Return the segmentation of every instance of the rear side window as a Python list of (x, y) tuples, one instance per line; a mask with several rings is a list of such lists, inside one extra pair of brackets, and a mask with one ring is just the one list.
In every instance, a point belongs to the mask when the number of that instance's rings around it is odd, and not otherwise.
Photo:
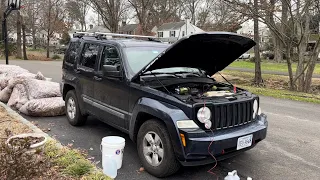
[(66, 58), (66, 62), (73, 64), (74, 64), (75, 61), (78, 53), (78, 50), (80, 46), (80, 42), (71, 42), (69, 46), (69, 50), (67, 55)]
[(96, 61), (97, 63), (99, 49), (99, 45), (95, 44), (86, 43), (82, 52), (81, 57), (80, 65), (90, 68), (94, 69), (95, 67)]

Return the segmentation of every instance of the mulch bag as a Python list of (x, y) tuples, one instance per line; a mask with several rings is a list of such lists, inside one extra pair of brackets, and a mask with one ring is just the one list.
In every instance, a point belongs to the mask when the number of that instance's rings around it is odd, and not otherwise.
[(65, 107), (64, 109), (65, 104), (62, 98), (63, 97), (51, 97), (53, 98), (49, 98), (35, 99), (31, 100), (24, 104), (19, 110), (22, 113), (26, 115), (32, 116), (43, 117), (47, 117), (64, 115), (65, 113)]
[(24, 104), (28, 102), (27, 93), (25, 89), (24, 85), (20, 84), (17, 84), (13, 89), (12, 93), (9, 100), (7, 104), (10, 108), (15, 109), (20, 109)]
[(0, 93), (0, 101), (6, 103), (7, 103), (10, 98), (12, 91), (12, 89), (8, 87), (4, 88)]
[(23, 83), (26, 89), (28, 97), (29, 100), (36, 99), (46, 98), (53, 97), (61, 97), (60, 87), (59, 83), (49, 81), (45, 81), (34, 79), (26, 79)]

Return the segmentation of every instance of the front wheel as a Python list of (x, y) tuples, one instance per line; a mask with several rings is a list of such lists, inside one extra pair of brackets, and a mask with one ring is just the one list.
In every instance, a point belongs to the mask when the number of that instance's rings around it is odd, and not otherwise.
[(66, 115), (68, 120), (71, 125), (76, 126), (80, 126), (85, 124), (87, 118), (81, 114), (77, 98), (74, 90), (70, 90), (72, 91), (68, 91), (66, 95), (65, 101)]
[(146, 171), (155, 176), (160, 178), (168, 176), (173, 174), (180, 169), (180, 164), (175, 157), (170, 138), (167, 130), (165, 126), (160, 122), (156, 120), (147, 121), (140, 127), (137, 138), (137, 144), (138, 154), (143, 166), (146, 170)]

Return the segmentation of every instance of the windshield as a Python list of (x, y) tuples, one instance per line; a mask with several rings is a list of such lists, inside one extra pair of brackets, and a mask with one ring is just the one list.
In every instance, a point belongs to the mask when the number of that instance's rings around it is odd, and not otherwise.
[(160, 54), (162, 52), (167, 48), (165, 47), (127, 47), (129, 48), (124, 48), (124, 51), (126, 55), (128, 63), (132, 72), (135, 74), (137, 73), (144, 67)]

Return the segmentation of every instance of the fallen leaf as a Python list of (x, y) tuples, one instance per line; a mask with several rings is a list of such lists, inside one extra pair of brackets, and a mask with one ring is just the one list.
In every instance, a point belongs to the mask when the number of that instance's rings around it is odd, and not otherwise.
[(144, 167), (141, 167), (139, 170), (139, 172), (143, 172), (145, 170)]

